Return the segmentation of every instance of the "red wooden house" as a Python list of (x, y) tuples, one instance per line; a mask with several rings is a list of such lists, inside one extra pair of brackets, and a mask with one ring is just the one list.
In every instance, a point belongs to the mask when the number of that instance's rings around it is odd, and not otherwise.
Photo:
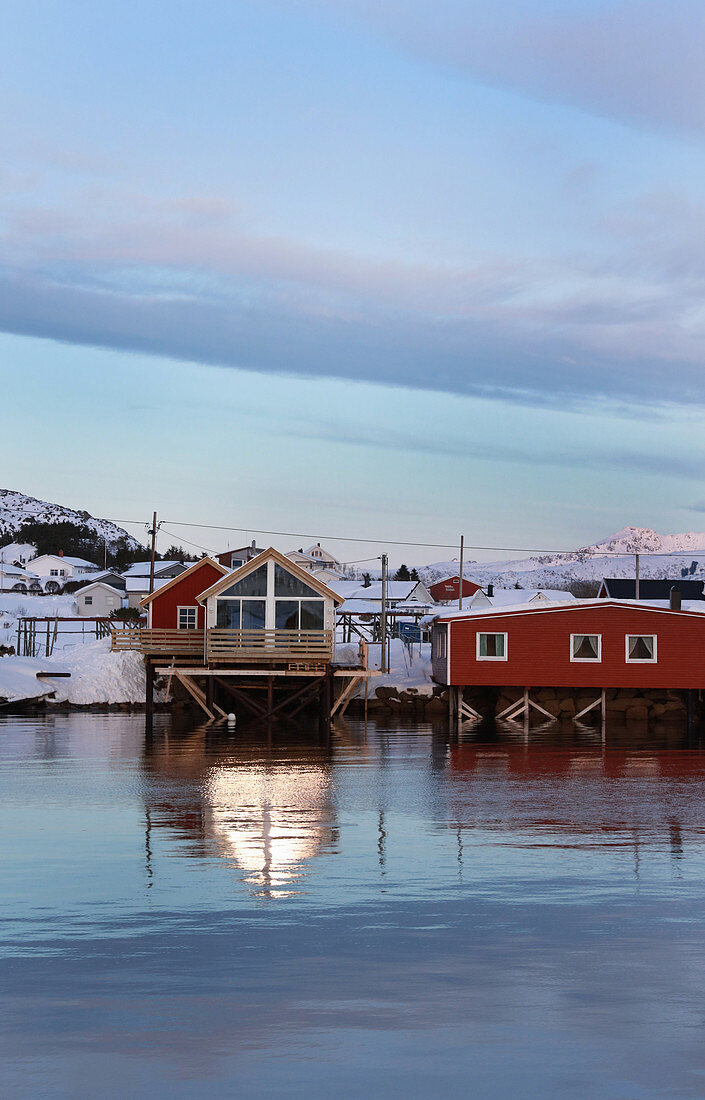
[[(460, 594), (460, 577), (457, 575), (436, 582), (428, 586), (428, 590), (434, 602), (438, 603), (451, 602), (457, 602)], [(463, 597), (468, 597), (473, 595), (482, 587), (464, 577), (462, 587), (462, 591)]]
[(610, 599), (595, 599), (560, 605), (515, 607), (504, 610), (441, 613), (434, 621), (432, 633), (432, 671), (436, 682), (457, 687), (468, 686), (663, 689), (692, 689), (705, 687), (705, 613)]
[(227, 568), (209, 557), (205, 557), (140, 601), (140, 606), (148, 610), (148, 628), (169, 630), (204, 629), (204, 609), (195, 598), (229, 572)]

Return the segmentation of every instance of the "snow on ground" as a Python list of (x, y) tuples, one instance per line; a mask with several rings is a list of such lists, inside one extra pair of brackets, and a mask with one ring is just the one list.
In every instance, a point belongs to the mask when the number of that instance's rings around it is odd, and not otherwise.
[[(145, 694), (145, 673), (142, 655), (136, 652), (111, 653), (109, 638), (76, 647), (63, 653), (61, 658), (41, 659), (14, 657), (0, 657), (0, 699), (10, 702), (42, 697), (51, 692), (56, 693), (50, 703), (69, 703), (79, 705), (98, 704), (143, 703)], [(70, 678), (37, 679), (36, 672), (71, 672)]]
[[(0, 593), (0, 645), (17, 645), (17, 620), (23, 617), (76, 617), (78, 612), (77, 604), (73, 595), (35, 596), (12, 592)], [(62, 645), (63, 639), (59, 638), (59, 645)]]
[[(430, 695), (434, 692), (431, 677), (430, 643), (414, 644), (410, 647), (399, 639), (392, 639), (390, 645), (390, 669), (388, 673), (370, 679), (368, 685), (368, 695), (373, 696), (378, 686), (393, 687), (400, 691), (414, 689), (421, 695)], [(356, 665), (358, 659), (357, 645), (337, 643), (336, 658), (338, 664)], [(371, 669), (380, 669), (380, 645), (369, 644), (369, 664)], [(358, 698), (364, 698), (365, 691), (363, 684), (354, 695)]]

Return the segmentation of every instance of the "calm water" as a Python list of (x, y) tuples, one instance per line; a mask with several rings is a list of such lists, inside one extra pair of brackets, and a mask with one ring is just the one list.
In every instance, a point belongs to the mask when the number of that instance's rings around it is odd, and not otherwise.
[(679, 734), (653, 747), (589, 734), (539, 735), (529, 746), (505, 733), (479, 743), (449, 744), (443, 730), (347, 726), (331, 738), (215, 734), (162, 717), (148, 746), (140, 716), (71, 714), (0, 719), (0, 952), (0, 1091), (6, 1096), (479, 1097), (705, 1097), (705, 753), (680, 747)]

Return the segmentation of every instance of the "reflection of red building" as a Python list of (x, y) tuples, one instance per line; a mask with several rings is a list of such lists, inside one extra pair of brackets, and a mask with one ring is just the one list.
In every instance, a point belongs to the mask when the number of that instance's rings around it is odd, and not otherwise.
[[(439, 603), (458, 601), (460, 592), (460, 577), (457, 575), (437, 582), (427, 587), (434, 602)], [(465, 578), (462, 587), (463, 597), (468, 597), (473, 595), (479, 590), (481, 586)]]

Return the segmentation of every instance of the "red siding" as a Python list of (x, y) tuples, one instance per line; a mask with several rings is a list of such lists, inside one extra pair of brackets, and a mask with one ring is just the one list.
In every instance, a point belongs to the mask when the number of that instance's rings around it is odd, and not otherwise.
[(158, 593), (152, 602), (152, 628), (173, 629), (177, 627), (177, 608), (183, 606), (194, 606), (198, 608), (197, 626), (201, 629), (204, 625), (204, 609), (197, 604), (196, 597), (222, 577), (222, 573), (207, 562), (192, 573), (183, 574), (172, 586), (162, 593)]
[[(447, 601), (458, 600), (460, 580), (459, 576), (436, 582), (427, 588), (434, 602), (443, 602)], [(470, 596), (479, 590), (480, 585), (466, 579), (463, 579), (463, 596)]]
[[(545, 609), (528, 612), (483, 615), (450, 620), (450, 683), (457, 686), (486, 685), (531, 687), (664, 688), (680, 689), (705, 687), (705, 614), (612, 605), (600, 601), (600, 605)], [(657, 662), (643, 664), (627, 663), (625, 659), (625, 634), (653, 634), (657, 636)], [(571, 662), (570, 657), (570, 637), (571, 633), (602, 634), (602, 660), (594, 663)], [(476, 661), (476, 635), (479, 631), (507, 633), (507, 660)]]

